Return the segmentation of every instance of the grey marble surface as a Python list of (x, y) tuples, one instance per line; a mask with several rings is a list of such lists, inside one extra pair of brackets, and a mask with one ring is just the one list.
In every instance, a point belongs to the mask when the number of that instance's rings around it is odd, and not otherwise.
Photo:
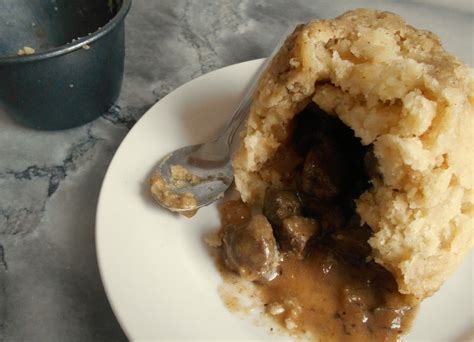
[(458, 10), (447, 9), (449, 1), (415, 1), (396, 1), (236, 0), (195, 1), (173, 0), (135, 0), (126, 23), (127, 52), (125, 76), (121, 96), (116, 106), (102, 117), (80, 128), (57, 132), (41, 132), (22, 127), (13, 122), (6, 113), (0, 112), (0, 341), (118, 341), (126, 339), (109, 305), (100, 279), (96, 258), (94, 235), (94, 220), (98, 194), (108, 164), (121, 141), (136, 121), (157, 101), (178, 86), (202, 74), (230, 64), (266, 56), (279, 36), (289, 25), (315, 17), (331, 17), (353, 7), (375, 7), (399, 12), (414, 25), (433, 30), (440, 35), (447, 49), (457, 54), (466, 62), (473, 65), (473, 9), (471, 0), (456, 0)]

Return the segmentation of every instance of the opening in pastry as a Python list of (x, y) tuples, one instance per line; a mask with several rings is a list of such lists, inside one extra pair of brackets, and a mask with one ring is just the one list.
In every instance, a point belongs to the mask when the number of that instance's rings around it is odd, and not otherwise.
[(355, 200), (371, 186), (370, 179), (378, 178), (375, 158), (370, 146), (363, 146), (350, 128), (346, 126), (335, 116), (327, 114), (314, 103), (310, 103), (305, 109), (294, 117), (290, 123), (288, 137), (272, 157), (260, 170), (260, 176), (270, 178), (275, 171), (280, 175), (279, 186), (271, 186), (266, 189), (262, 208), (252, 215), (250, 207), (240, 201), (228, 201), (221, 208), (222, 227), (220, 234), (222, 239), (221, 256), (228, 269), (255, 283), (268, 312), (284, 327), (296, 333), (311, 333), (324, 339), (329, 337), (333, 340), (374, 340), (395, 341), (409, 326), (414, 314), (414, 300), (410, 297), (399, 293), (396, 282), (390, 273), (371, 259), (371, 249), (367, 241), (372, 233), (371, 228), (361, 222), (355, 208)]

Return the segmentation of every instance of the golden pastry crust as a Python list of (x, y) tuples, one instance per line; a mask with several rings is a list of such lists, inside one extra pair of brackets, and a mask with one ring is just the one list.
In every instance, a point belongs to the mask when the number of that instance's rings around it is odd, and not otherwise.
[(472, 139), (474, 135), (474, 71), (443, 49), (438, 37), (429, 31), (418, 30), (408, 25), (396, 14), (365, 9), (358, 9), (331, 20), (316, 20), (296, 28), (260, 79), (242, 142), (234, 158), (235, 181), (243, 201), (257, 203), (262, 201), (265, 189), (271, 184), (279, 184), (281, 176), (275, 170), (269, 171), (264, 165), (288, 136), (288, 123), (312, 100), (328, 113), (337, 116), (356, 133), (364, 145), (373, 145), (381, 178), (372, 180), (373, 187), (357, 199), (357, 210), (362, 220), (372, 228), (373, 234), (369, 242), (372, 247), (374, 259), (393, 273), (399, 285), (400, 292), (414, 295), (421, 299), (434, 293), (460, 262), (474, 243), (474, 154)]

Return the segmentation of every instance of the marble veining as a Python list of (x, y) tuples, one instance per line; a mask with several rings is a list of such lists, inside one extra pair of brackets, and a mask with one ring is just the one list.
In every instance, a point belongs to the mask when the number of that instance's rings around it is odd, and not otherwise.
[[(332, 17), (354, 7), (372, 7), (399, 12), (412, 24), (438, 32), (447, 48), (469, 64), (473, 65), (472, 42), (473, 9), (470, 0), (447, 1), (435, 0), (404, 1), (370, 0), (347, 1), (287, 0), (159, 0), (135, 0), (126, 23), (127, 46), (124, 83), (118, 103), (100, 118), (79, 128), (56, 132), (41, 132), (22, 127), (11, 120), (7, 113), (0, 112), (0, 341), (120, 341), (126, 338), (115, 318), (103, 290), (96, 260), (94, 236), (94, 219), (99, 190), (108, 165), (117, 147), (134, 124), (152, 105), (181, 84), (210, 71), (235, 63), (268, 55), (281, 34), (296, 23), (319, 17)], [(443, 27), (444, 20), (457, 24)]]

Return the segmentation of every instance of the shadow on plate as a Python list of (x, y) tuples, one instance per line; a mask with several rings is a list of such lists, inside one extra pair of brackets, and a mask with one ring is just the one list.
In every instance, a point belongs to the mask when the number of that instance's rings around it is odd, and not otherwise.
[(456, 342), (474, 341), (474, 325), (472, 325), (469, 327), (462, 333), (457, 337), (453, 340)]

